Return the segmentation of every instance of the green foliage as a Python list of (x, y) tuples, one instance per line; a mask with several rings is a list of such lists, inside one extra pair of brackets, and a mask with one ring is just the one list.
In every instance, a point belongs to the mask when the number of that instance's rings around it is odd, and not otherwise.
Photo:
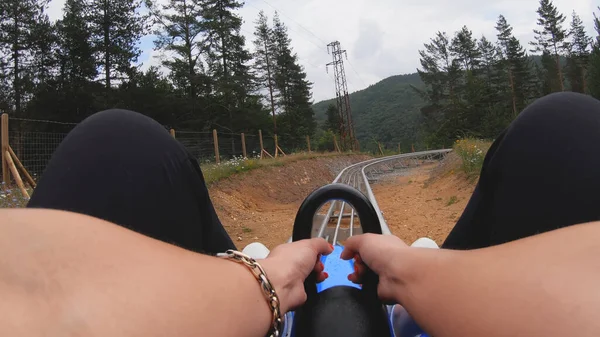
[(274, 57), (275, 61), (274, 74), (274, 86), (279, 94), (277, 102), (280, 111), (277, 120), (279, 129), (279, 133), (287, 135), (282, 140), (282, 144), (289, 148), (301, 148), (305, 147), (305, 136), (313, 134), (316, 128), (316, 123), (314, 117), (314, 112), (312, 106), (312, 93), (311, 95), (312, 84), (307, 80), (307, 76), (302, 66), (299, 64), (297, 55), (293, 53), (285, 24), (280, 20), (278, 15), (276, 14), (273, 20), (273, 25)]
[(201, 167), (207, 184), (209, 185), (232, 176), (264, 167), (279, 167), (290, 163), (317, 158), (324, 158), (342, 156), (346, 156), (349, 154), (327, 153), (323, 154), (317, 153), (300, 153), (283, 157), (265, 159), (251, 158), (245, 159), (240, 157), (234, 158), (226, 162), (219, 164), (210, 163), (202, 164)]
[[(425, 102), (414, 88), (423, 88), (424, 85), (417, 74), (392, 76), (363, 90), (350, 94), (350, 100), (357, 139), (359, 140), (361, 151), (373, 153), (378, 152), (377, 145), (372, 142), (373, 135), (386, 147), (396, 149), (399, 143), (402, 144), (403, 151), (408, 152), (412, 143), (419, 147), (424, 147), (425, 142), (421, 128), (422, 117), (420, 111)], [(331, 126), (326, 126), (327, 116), (327, 109), (331, 106), (335, 106), (335, 99), (319, 102), (313, 106), (316, 118), (320, 125), (329, 129)]]
[(323, 132), (321, 136), (318, 138), (317, 145), (317, 150), (320, 151), (336, 151), (335, 146), (334, 139), (335, 135), (333, 131), (329, 130)]
[(451, 196), (447, 202), (446, 205), (448, 207), (457, 203), (458, 201), (458, 200), (457, 196)]
[(549, 88), (551, 92), (564, 91), (564, 81), (563, 70), (560, 61), (560, 56), (566, 54), (570, 48), (569, 44), (566, 40), (568, 34), (567, 30), (563, 27), (566, 17), (560, 13), (551, 0), (540, 0), (540, 6), (537, 11), (538, 15), (537, 25), (541, 28), (538, 30), (534, 30), (534, 35), (535, 41), (531, 43), (533, 52), (540, 52), (547, 57), (543, 65), (546, 71), (545, 76), (546, 84)]
[(338, 110), (336, 106), (332, 104), (331, 104), (327, 107), (326, 114), (326, 119), (324, 124), (323, 127), (324, 130), (328, 130), (334, 132), (335, 134), (339, 134), (340, 124), (340, 119)]
[(461, 139), (456, 141), (453, 147), (454, 152), (461, 158), (461, 169), (468, 177), (473, 178), (478, 176), (480, 172), (486, 155), (491, 145), (491, 142), (468, 138), (466, 139)]
[[(11, 188), (4, 188), (4, 185), (3, 188), (0, 192), (0, 209), (5, 208), (25, 208), (28, 202), (28, 199), (23, 196), (19, 190), (19, 189), (14, 186)], [(28, 192), (30, 196), (33, 190), (29, 188)]]
[[(141, 0), (90, 0), (86, 4), (87, 13), (86, 18), (89, 23), (91, 43), (94, 49), (98, 66), (103, 74), (104, 85), (108, 89), (112, 88), (114, 80), (118, 81), (131, 75), (133, 70), (132, 64), (136, 62), (141, 52), (138, 46), (138, 42), (145, 32), (145, 18), (138, 10), (141, 4)], [(105, 104), (111, 104), (107, 91)]]
[(586, 75), (589, 61), (590, 49), (592, 42), (592, 38), (588, 37), (583, 23), (579, 16), (573, 11), (571, 26), (569, 34), (571, 38), (569, 54), (568, 55), (566, 71), (566, 76), (570, 84), (572, 91), (583, 93), (587, 92), (586, 83)]

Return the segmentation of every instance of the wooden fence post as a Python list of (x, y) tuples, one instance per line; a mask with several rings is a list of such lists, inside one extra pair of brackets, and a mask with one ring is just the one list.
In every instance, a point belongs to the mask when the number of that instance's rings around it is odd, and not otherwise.
[(0, 129), (1, 134), (2, 166), (2, 173), (3, 181), (8, 187), (10, 184), (10, 177), (7, 153), (9, 145), (9, 118), (8, 114), (4, 113), (0, 116), (1, 131)]
[(27, 182), (32, 188), (36, 188), (36, 184), (34, 180), (21, 162), (12, 149), (9, 144), (8, 150), (9, 150), (10, 155), (12, 156), (14, 162), (18, 169), (22, 172), (24, 177)]
[(17, 169), (14, 163), (8, 150), (3, 153), (5, 156), (8, 165), (17, 184), (22, 194), (25, 198), (29, 199), (30, 197), (27, 191), (24, 186), (23, 182)]
[(241, 139), (243, 155), (243, 158), (247, 158), (247, 152), (245, 138), (245, 134), (243, 133), (241, 133)]
[(337, 137), (338, 136), (334, 135), (334, 146), (335, 150), (339, 153), (341, 153), (341, 151), (337, 141)]
[(306, 137), (308, 149), (309, 154), (311, 151), (311, 149), (310, 136), (307, 135)]
[(398, 154), (402, 154), (401, 145), (399, 142), (398, 147)]
[(411, 147), (413, 154), (415, 151), (414, 144), (412, 144)]
[(378, 146), (380, 153), (382, 156), (384, 155), (384, 151), (383, 150), (380, 142), (376, 143), (378, 144)]
[(263, 159), (265, 150), (264, 151), (264, 146), (262, 134), (262, 130), (259, 130), (259, 139), (261, 152), (260, 157), (260, 159)]
[(218, 139), (217, 130), (215, 129), (213, 129), (213, 139), (214, 143), (215, 159), (217, 164), (220, 164), (220, 159), (219, 150)]
[(259, 134), (260, 146), (261, 150), (260, 159), (264, 159), (265, 155), (271, 158), (273, 158), (273, 157), (269, 152), (264, 149), (264, 146), (262, 134), (262, 130), (259, 130)]
[(171, 127), (170, 132), (171, 136), (174, 138), (176, 138), (176, 134), (174, 129), (172, 128)]

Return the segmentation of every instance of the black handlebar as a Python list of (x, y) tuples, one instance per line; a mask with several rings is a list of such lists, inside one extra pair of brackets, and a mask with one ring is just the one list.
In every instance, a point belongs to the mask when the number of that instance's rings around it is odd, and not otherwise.
[[(311, 193), (305, 200), (299, 209), (294, 223), (292, 240), (297, 241), (311, 238), (314, 216), (319, 209), (327, 202), (333, 200), (340, 200), (346, 202), (352, 206), (358, 214), (363, 233), (383, 234), (376, 210), (366, 196), (351, 186), (343, 184), (331, 184), (322, 187)], [(363, 285), (362, 289), (370, 295), (377, 296), (378, 275), (368, 269), (364, 276)], [(317, 294), (315, 275), (310, 275), (305, 282), (305, 289), (309, 300)]]
[[(305, 280), (304, 285), (307, 296), (307, 302), (296, 311), (294, 318), (294, 333), (296, 337), (390, 337), (391, 333), (386, 311), (377, 294), (378, 276), (368, 268), (363, 278), (363, 284), (361, 289), (348, 286), (336, 286), (317, 293), (316, 276), (312, 274)], [(381, 234), (382, 230), (377, 213), (372, 204), (365, 195), (348, 185), (338, 184), (331, 184), (318, 189), (308, 196), (298, 211), (294, 224), (292, 240), (296, 241), (311, 238), (314, 217), (317, 211), (327, 202), (333, 200), (341, 200), (351, 205), (358, 214), (363, 233), (370, 233)]]

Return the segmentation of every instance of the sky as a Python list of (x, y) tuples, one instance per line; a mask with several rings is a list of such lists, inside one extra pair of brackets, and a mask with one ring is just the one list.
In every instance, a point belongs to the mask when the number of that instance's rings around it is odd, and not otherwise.
[[(513, 27), (515, 36), (526, 46), (533, 38), (533, 31), (536, 27), (538, 0), (298, 0), (247, 0), (239, 13), (244, 21), (242, 32), (246, 37), (246, 47), (252, 48), (254, 23), (261, 9), (271, 18), (275, 10), (279, 13), (282, 21), (287, 25), (293, 48), (313, 85), (313, 97), (316, 102), (336, 96), (332, 68), (327, 73), (325, 65), (333, 60), (327, 51), (327, 43), (339, 41), (343, 49), (347, 50), (348, 59), (345, 64), (349, 92), (361, 90), (390, 76), (415, 72), (419, 65), (418, 51), (440, 30), (452, 35), (464, 25), (473, 31), (475, 38), (484, 35), (495, 42), (496, 32), (494, 28), (498, 17), (501, 13)], [(583, 20), (590, 35), (593, 31), (593, 11), (599, 12), (592, 0), (553, 0), (559, 10), (568, 17), (565, 28), (569, 25), (572, 11), (576, 11)], [(160, 52), (153, 50), (153, 36), (146, 36), (141, 42), (140, 47), (143, 52), (139, 60), (143, 69), (160, 64)], [(64, 0), (51, 0), (48, 11), (51, 20), (61, 18)]]

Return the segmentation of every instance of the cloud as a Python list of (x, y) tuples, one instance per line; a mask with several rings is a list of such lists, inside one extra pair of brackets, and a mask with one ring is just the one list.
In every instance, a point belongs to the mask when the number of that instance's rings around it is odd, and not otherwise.
[[(332, 74), (326, 72), (325, 65), (332, 60), (325, 45), (337, 39), (348, 52), (347, 77), (350, 91), (356, 91), (392, 75), (415, 72), (419, 64), (418, 51), (438, 31), (445, 31), (450, 35), (465, 25), (473, 31), (476, 37), (483, 35), (494, 41), (496, 36), (495, 25), (498, 15), (503, 14), (514, 28), (514, 33), (526, 47), (533, 38), (533, 30), (536, 26), (538, 0), (401, 0), (247, 0), (244, 7), (239, 11), (244, 20), (242, 31), (246, 37), (248, 49), (252, 47), (254, 23), (261, 9), (271, 18), (277, 10), (288, 27), (292, 45), (307, 73), (309, 80), (313, 82), (313, 92), (315, 101), (334, 97), (334, 86)], [(589, 33), (593, 32), (593, 12), (598, 10), (592, 0), (553, 0), (554, 4), (567, 17), (566, 28), (573, 10), (581, 16)], [(64, 0), (52, 0), (49, 11), (51, 18), (56, 19), (60, 17)], [(143, 64), (153, 63), (151, 55), (159, 54), (149, 49), (145, 51), (149, 58)]]

